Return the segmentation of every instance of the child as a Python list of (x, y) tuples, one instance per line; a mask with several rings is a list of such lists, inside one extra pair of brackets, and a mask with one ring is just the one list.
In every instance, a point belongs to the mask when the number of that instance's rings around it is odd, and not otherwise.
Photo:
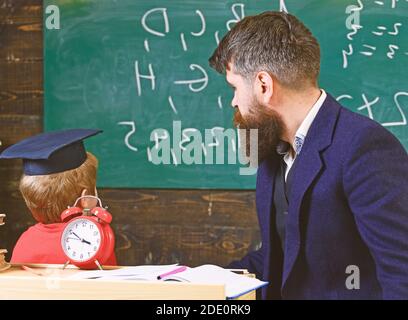
[[(38, 223), (31, 227), (22, 234), (15, 245), (11, 259), (11, 263), (34, 263), (63, 264), (67, 260), (61, 247), (61, 235), (66, 223), (61, 222), (60, 215), (68, 206), (72, 206), (77, 198), (86, 195), (92, 195), (97, 196), (96, 185), (96, 179), (98, 162), (94, 155), (86, 151), (82, 140), (100, 133), (100, 130), (82, 129), (71, 129), (44, 133), (26, 139), (4, 150), (0, 157), (9, 159), (16, 158), (23, 158), (24, 172), (20, 181), (20, 191), (33, 217)], [(82, 208), (93, 208), (96, 204), (96, 200), (89, 198), (83, 198), (79, 204)], [(117, 265), (114, 252), (105, 265)]]

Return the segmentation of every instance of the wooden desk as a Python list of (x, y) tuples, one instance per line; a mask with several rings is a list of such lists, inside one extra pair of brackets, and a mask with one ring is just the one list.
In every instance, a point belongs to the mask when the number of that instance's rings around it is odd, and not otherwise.
[[(66, 278), (79, 270), (73, 266), (69, 266), (64, 270), (62, 270), (62, 265), (27, 265), (42, 275), (38, 275), (28, 271), (23, 270), (19, 264), (15, 264), (9, 269), (0, 273), (0, 299), (17, 299), (88, 300), (99, 300), (103, 299), (110, 300), (123, 300), (127, 299), (142, 300), (226, 300), (224, 285), (204, 284), (197, 284), (174, 282), (150, 282), (126, 280), (116, 281), (112, 280), (75, 280)], [(239, 300), (250, 300), (255, 299), (255, 290), (240, 297)]]

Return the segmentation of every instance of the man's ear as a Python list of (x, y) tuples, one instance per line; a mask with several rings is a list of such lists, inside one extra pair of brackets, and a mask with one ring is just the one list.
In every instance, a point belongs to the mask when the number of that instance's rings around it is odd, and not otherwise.
[[(93, 198), (84, 198), (80, 200), (80, 204), (82, 208), (87, 209), (89, 209), (95, 207), (97, 204), (97, 200)], [(81, 195), (81, 197), (88, 195), (87, 189), (83, 189)]]
[(271, 75), (267, 72), (266, 71), (262, 71), (257, 73), (254, 85), (255, 87), (255, 93), (257, 100), (263, 104), (263, 105), (267, 105), (269, 104), (273, 94), (274, 90), (274, 80)]

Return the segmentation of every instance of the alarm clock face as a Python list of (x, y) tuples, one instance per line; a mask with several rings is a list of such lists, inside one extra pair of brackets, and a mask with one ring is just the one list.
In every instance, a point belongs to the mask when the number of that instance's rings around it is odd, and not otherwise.
[(67, 224), (64, 230), (61, 240), (62, 248), (69, 259), (80, 262), (90, 260), (98, 251), (101, 245), (101, 231), (96, 223), (90, 220), (82, 218), (78, 218)]

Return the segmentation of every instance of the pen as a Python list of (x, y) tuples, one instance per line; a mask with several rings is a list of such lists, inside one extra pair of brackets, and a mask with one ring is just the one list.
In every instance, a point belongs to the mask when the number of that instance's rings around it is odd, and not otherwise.
[(163, 279), (163, 278), (168, 276), (171, 275), (185, 271), (187, 268), (186, 266), (183, 266), (179, 267), (175, 269), (165, 273), (158, 276), (157, 279), (159, 280)]
[(36, 270), (33, 268), (27, 267), (29, 266), (22, 265), (21, 268), (26, 271), (30, 272), (39, 276), (43, 276), (46, 275), (46, 274), (38, 270)]
[(226, 269), (234, 273), (243, 275), (244, 274), (248, 274), (248, 273), (247, 269)]

